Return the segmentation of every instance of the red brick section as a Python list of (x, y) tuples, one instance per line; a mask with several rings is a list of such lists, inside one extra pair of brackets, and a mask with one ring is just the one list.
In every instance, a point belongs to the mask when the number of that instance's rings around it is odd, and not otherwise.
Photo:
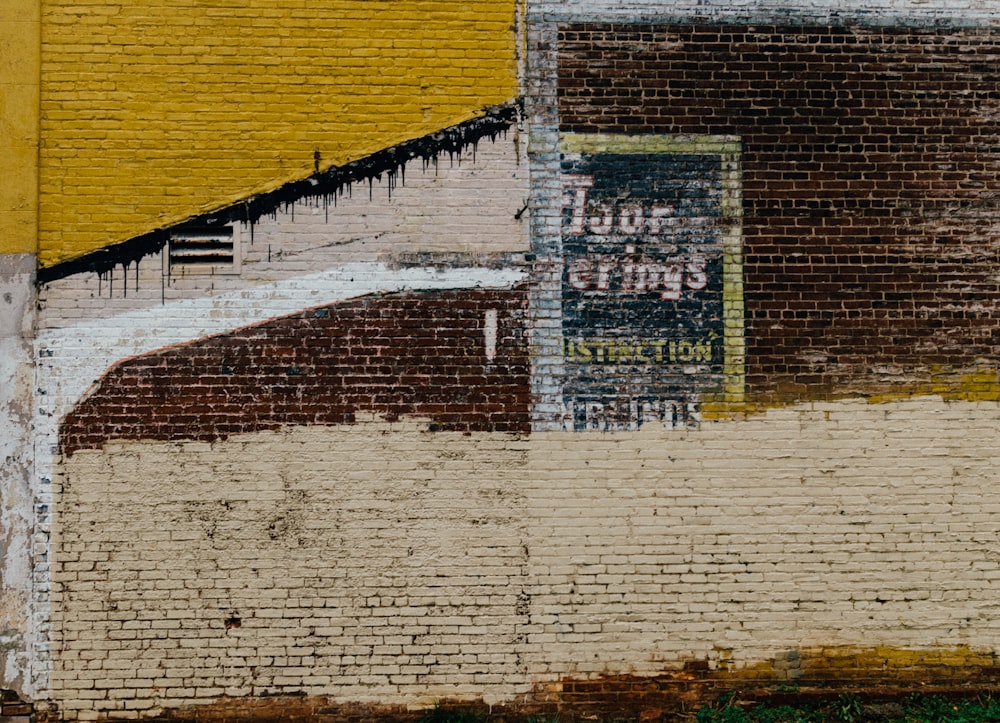
[(638, 134), (732, 134), (742, 137), (743, 149), (748, 391), (757, 398), (785, 398), (874, 389), (927, 376), (935, 366), (967, 369), (979, 363), (996, 365), (1000, 350), (1000, 55), (1000, 29), (943, 29), (729, 26), (723, 27), (581, 24), (562, 27), (559, 36), (558, 100), (562, 131)]
[(21, 699), (19, 695), (13, 691), (5, 689), (0, 689), (0, 720), (4, 723), (20, 723), (19, 719), (23, 717), (24, 723), (28, 723), (34, 711), (32, 704)]
[[(465, 290), (374, 296), (313, 309), (212, 338), (124, 361), (107, 372), (97, 389), (65, 418), (60, 430), (61, 451), (67, 455), (81, 449), (98, 448), (109, 439), (218, 440), (232, 435), (293, 425), (328, 425), (353, 423), (357, 412), (374, 412), (392, 420), (408, 414), (429, 418), (431, 429), (474, 431), (527, 432), (529, 428), (529, 366), (524, 327), (526, 296), (524, 291)], [(496, 356), (491, 362), (486, 355), (484, 319), (487, 310), (497, 310)]]

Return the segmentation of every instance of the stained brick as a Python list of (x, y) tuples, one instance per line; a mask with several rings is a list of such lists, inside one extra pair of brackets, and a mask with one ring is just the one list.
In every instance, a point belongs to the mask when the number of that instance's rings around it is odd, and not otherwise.
[[(523, 431), (528, 429), (528, 359), (524, 326), (524, 291), (463, 291), (380, 296), (323, 307), (323, 315), (311, 311), (120, 363), (105, 375), (98, 389), (67, 416), (60, 433), (61, 450), (68, 455), (79, 449), (98, 447), (110, 439), (221, 439), (231, 435), (291, 425), (348, 424), (357, 412), (368, 411), (396, 418), (407, 415), (433, 416), (441, 429)], [(486, 360), (482, 317), (490, 309), (498, 311), (496, 359)]]
[[(977, 355), (1000, 356), (998, 327), (997, 318), (981, 310), (1000, 303), (1000, 290), (989, 262), (971, 263), (971, 258), (992, 258), (1000, 247), (995, 221), (998, 202), (983, 190), (994, 184), (1000, 157), (1000, 129), (990, 118), (1000, 86), (1000, 33), (989, 29), (937, 30), (904, 28), (663, 26), (658, 28), (591, 23), (560, 28), (558, 100), (562, 131), (684, 134), (736, 134), (743, 140), (745, 268), (749, 393), (763, 398), (797, 393), (806, 380), (828, 387), (876, 387), (887, 382), (871, 369), (887, 365), (916, 369), (932, 363), (968, 367)], [(873, 265), (862, 253), (872, 241), (887, 258)], [(864, 361), (868, 371), (837, 361), (847, 356)], [(806, 326), (791, 327), (786, 320), (805, 311)], [(667, 51), (653, 38), (666, 35), (678, 39)], [(829, 360), (817, 365), (804, 359), (826, 354)], [(940, 337), (939, 323), (947, 320), (948, 339)], [(872, 340), (891, 336), (893, 344), (872, 344)], [(963, 257), (958, 263), (948, 253), (950, 247)]]

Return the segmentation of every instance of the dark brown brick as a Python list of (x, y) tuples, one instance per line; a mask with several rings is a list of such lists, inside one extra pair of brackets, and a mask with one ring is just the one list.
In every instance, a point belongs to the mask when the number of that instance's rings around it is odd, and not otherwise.
[[(564, 26), (560, 31), (558, 100), (562, 131), (739, 135), (743, 142), (747, 380), (752, 397), (804, 395), (803, 379), (820, 389), (882, 387), (879, 366), (909, 368), (914, 379), (933, 364), (963, 368), (1000, 359), (1000, 322), (988, 309), (1000, 308), (1000, 285), (995, 281), (1000, 240), (996, 229), (1000, 126), (986, 119), (1000, 96), (1000, 31), (992, 29), (682, 26), (646, 27), (593, 23)], [(666, 36), (678, 40), (667, 50), (660, 41)]]
[[(195, 439), (208, 441), (288, 425), (326, 425), (352, 423), (358, 411), (370, 411), (394, 419), (407, 415), (431, 417), (444, 430), (526, 432), (529, 428), (528, 356), (524, 326), (525, 291), (463, 291), (375, 296), (325, 307), (322, 317), (313, 310), (123, 362), (105, 374), (98, 389), (66, 416), (59, 434), (62, 453), (98, 447), (110, 439)], [(498, 311), (496, 359), (486, 360), (483, 326), (485, 310)], [(502, 400), (487, 405), (481, 400)]]

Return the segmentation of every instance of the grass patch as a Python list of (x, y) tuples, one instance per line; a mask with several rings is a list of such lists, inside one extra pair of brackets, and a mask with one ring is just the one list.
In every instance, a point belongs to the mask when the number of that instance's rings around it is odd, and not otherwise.
[(771, 705), (767, 704), (741, 705), (724, 698), (714, 705), (701, 708), (697, 714), (697, 723), (977, 723), (1000, 722), (1000, 702), (989, 697), (957, 700), (939, 696), (911, 696), (899, 702), (866, 702), (854, 694), (846, 693), (835, 699), (808, 705)]

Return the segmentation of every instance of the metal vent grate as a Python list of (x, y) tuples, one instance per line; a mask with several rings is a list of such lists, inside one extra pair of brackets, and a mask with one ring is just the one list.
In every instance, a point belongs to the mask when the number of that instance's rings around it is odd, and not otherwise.
[(171, 234), (168, 251), (167, 261), (172, 272), (180, 270), (195, 272), (222, 273), (237, 271), (236, 243), (233, 227), (215, 227), (217, 228), (184, 229), (175, 231)]

